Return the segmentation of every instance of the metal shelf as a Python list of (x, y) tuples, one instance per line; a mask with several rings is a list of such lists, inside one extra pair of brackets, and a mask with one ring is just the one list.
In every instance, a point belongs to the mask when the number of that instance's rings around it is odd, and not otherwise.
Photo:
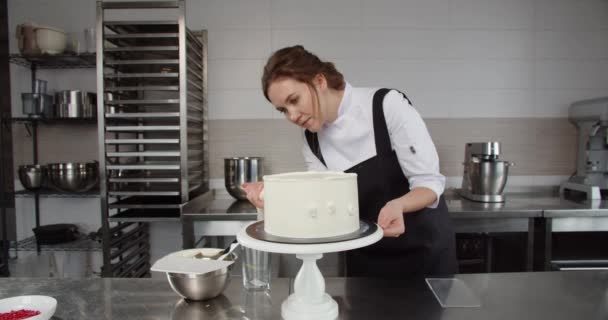
[(22, 122), (27, 123), (32, 122), (36, 122), (44, 124), (97, 124), (97, 118), (53, 118), (31, 117), (15, 117), (10, 119), (10, 121), (17, 122)]
[(131, 209), (125, 210), (119, 213), (112, 215), (108, 218), (109, 221), (136, 222), (145, 222), (168, 221), (180, 221), (180, 209), (153, 209), (147, 208), (145, 209)]
[[(74, 241), (63, 243), (50, 245), (40, 244), (40, 251), (101, 251), (102, 245), (98, 242), (87, 237), (83, 235), (82, 237)], [(36, 240), (35, 236), (32, 236), (12, 244), (11, 249), (18, 251), (36, 251)]]
[(21, 197), (25, 198), (30, 197), (35, 197), (36, 194), (39, 194), (40, 197), (47, 198), (95, 198), (99, 197), (100, 193), (99, 189), (90, 190), (86, 192), (78, 193), (64, 192), (47, 189), (42, 189), (36, 192), (27, 190), (21, 190), (15, 192), (15, 197)]
[(180, 197), (141, 197), (136, 196), (132, 197), (129, 197), (118, 200), (109, 204), (109, 208), (114, 209), (118, 208), (129, 209), (180, 209), (185, 205), (180, 203), (181, 201)]
[(50, 55), (46, 54), (42, 55), (33, 55), (9, 54), (9, 61), (14, 64), (29, 68), (34, 67), (40, 69), (62, 69), (85, 68), (96, 68), (96, 53), (85, 53), (81, 54), (66, 54)]

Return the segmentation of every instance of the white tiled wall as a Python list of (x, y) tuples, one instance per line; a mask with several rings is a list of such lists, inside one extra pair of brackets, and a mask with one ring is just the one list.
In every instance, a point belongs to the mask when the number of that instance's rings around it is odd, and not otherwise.
[[(608, 0), (307, 0), (188, 0), (187, 21), (191, 29), (209, 29), (209, 59), (210, 115), (212, 119), (270, 119), (280, 117), (270, 109), (260, 90), (259, 81), (263, 64), (271, 52), (287, 45), (302, 44), (326, 60), (334, 61), (352, 84), (359, 86), (380, 86), (395, 87), (406, 91), (426, 118), (517, 117), (565, 117), (571, 101), (608, 94)], [(9, 0), (10, 30), (23, 21), (33, 21), (59, 27), (80, 37), (84, 28), (92, 25), (95, 15), (95, 0)], [(71, 81), (73, 74), (64, 76), (46, 75), (52, 81), (51, 88), (94, 87), (94, 73), (90, 70), (79, 73), (78, 81)], [(13, 67), (13, 103), (19, 107), (19, 93), (28, 88), (29, 80), (23, 68)], [(11, 36), (11, 50), (16, 51), (15, 39)]]

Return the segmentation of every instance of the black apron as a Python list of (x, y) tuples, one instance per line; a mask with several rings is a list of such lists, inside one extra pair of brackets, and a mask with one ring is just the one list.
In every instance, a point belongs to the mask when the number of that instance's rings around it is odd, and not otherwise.
[[(346, 255), (346, 275), (350, 277), (417, 277), (449, 275), (457, 272), (454, 234), (444, 199), (441, 195), (437, 209), (425, 208), (419, 211), (405, 214), (405, 233), (399, 237), (385, 237), (375, 244), (362, 248), (348, 251)], [(383, 110), (383, 98), (391, 89), (378, 89), (373, 98), (373, 125), (377, 155), (354, 166), (345, 172), (357, 173), (358, 193), (360, 218), (365, 221), (377, 223), (379, 213), (382, 207), (389, 201), (402, 196), (410, 191), (409, 182), (401, 169), (396, 153), (392, 148)], [(306, 130), (305, 134), (309, 147), (325, 166), (325, 162), (320, 149), (317, 134)]]

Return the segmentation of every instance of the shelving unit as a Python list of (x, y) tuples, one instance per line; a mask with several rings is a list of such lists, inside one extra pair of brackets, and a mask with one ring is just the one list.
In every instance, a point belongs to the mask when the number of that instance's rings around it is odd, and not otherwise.
[[(40, 251), (101, 251), (102, 247), (101, 243), (97, 242), (84, 236), (74, 241), (53, 245), (39, 245)], [(17, 242), (11, 247), (15, 250), (20, 251), (29, 251), (38, 250), (35, 236), (32, 236)]]
[[(104, 260), (103, 277), (134, 277), (145, 276), (149, 273), (150, 261), (147, 223), (155, 221), (181, 221), (181, 208), (191, 199), (208, 192), (207, 94), (206, 65), (207, 49), (206, 32), (196, 33), (187, 29), (185, 21), (185, 0), (172, 1), (124, 2), (97, 1), (97, 73), (98, 95), (98, 118), (100, 166), (100, 179)], [(140, 9), (160, 10), (167, 19), (151, 21), (120, 21), (106, 20), (105, 10), (136, 10)]]
[(15, 197), (25, 198), (38, 196), (44, 198), (99, 198), (99, 190), (90, 190), (86, 192), (77, 193), (67, 192), (62, 192), (49, 189), (41, 189), (35, 192), (27, 190), (21, 190), (15, 192)]
[(29, 55), (13, 54), (9, 55), (9, 61), (14, 64), (29, 68), (33, 70), (38, 69), (63, 69), (86, 68), (95, 68), (95, 59), (96, 55), (93, 53), (84, 53), (82, 54), (70, 54), (50, 55), (46, 54), (42, 55), (34, 55), (36, 56)]
[[(37, 69), (62, 69), (85, 68), (96, 68), (95, 59), (96, 55), (92, 53), (76, 55), (71, 54), (53, 55), (48, 55), (26, 56), (18, 54), (13, 54), (9, 55), (9, 61), (14, 64), (22, 66), (30, 69), (32, 84), (32, 93), (34, 90)], [(35, 117), (18, 117), (7, 119), (14, 123), (24, 123), (32, 138), (32, 146), (33, 152), (32, 163), (39, 163), (38, 150), (38, 130), (40, 124), (97, 124), (97, 119), (51, 119)], [(19, 191), (15, 192), (15, 197), (34, 197), (34, 202), (35, 226), (40, 227), (40, 197), (58, 197), (62, 198), (85, 197), (93, 197), (90, 192), (84, 193), (65, 193), (42, 189), (39, 191)], [(41, 252), (41, 247), (37, 243), (37, 251)]]
[(13, 122), (20, 123), (30, 123), (37, 122), (41, 124), (49, 125), (58, 124), (97, 124), (97, 118), (47, 118), (25, 117), (14, 117), (9, 119)]

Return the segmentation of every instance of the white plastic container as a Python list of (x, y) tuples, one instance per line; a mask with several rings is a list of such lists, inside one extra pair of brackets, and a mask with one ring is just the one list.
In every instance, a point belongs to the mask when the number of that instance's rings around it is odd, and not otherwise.
[(63, 30), (46, 26), (39, 26), (36, 30), (36, 41), (39, 48), (42, 54), (58, 54), (63, 53), (66, 48), (67, 42), (67, 34)]

